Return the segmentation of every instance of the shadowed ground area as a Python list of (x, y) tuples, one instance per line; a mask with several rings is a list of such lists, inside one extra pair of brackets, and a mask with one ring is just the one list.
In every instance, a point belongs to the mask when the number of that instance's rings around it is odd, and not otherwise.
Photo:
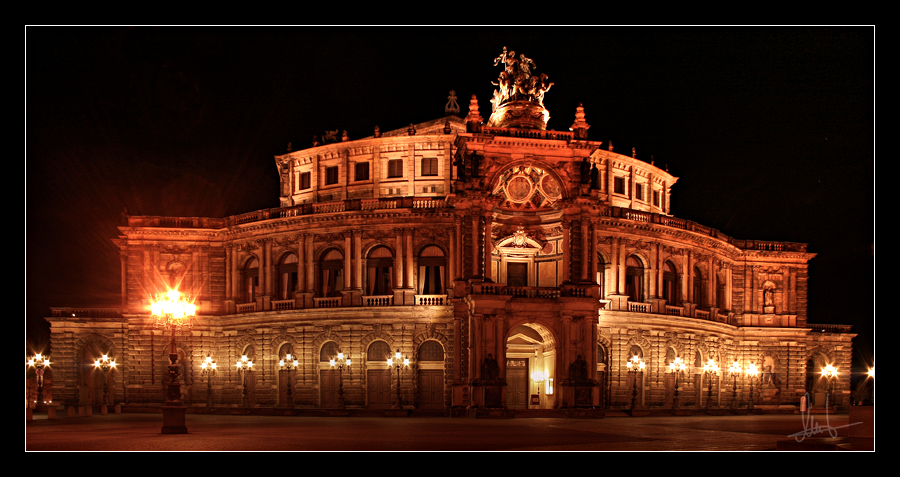
[[(185, 435), (161, 435), (162, 414), (111, 414), (49, 420), (38, 414), (33, 421), (26, 421), (26, 451), (526, 451), (616, 451), (633, 450), (666, 451), (699, 451), (776, 450), (777, 441), (794, 440), (790, 435), (804, 431), (804, 422), (799, 415), (628, 417), (609, 417), (602, 419), (572, 419), (550, 418), (509, 419), (338, 417), (299, 417), (188, 415), (186, 421), (189, 433)], [(848, 415), (832, 416), (827, 420), (820, 414), (813, 419), (824, 430), (805, 439), (830, 436), (824, 426), (836, 428), (837, 436), (848, 436)], [(807, 419), (806, 429), (815, 428)]]

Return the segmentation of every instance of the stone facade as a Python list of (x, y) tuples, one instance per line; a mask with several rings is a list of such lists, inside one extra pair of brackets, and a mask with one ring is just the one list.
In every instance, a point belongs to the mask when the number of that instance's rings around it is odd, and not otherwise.
[[(129, 216), (116, 240), (121, 258), (122, 304), (118, 310), (53, 308), (51, 329), (56, 395), (69, 404), (99, 404), (98, 379), (90, 364), (100, 352), (115, 357), (119, 365), (109, 376), (110, 402), (154, 407), (165, 401), (170, 337), (153, 328), (148, 309), (153, 296), (173, 287), (189, 295), (199, 309), (191, 329), (176, 336), (183, 396), (186, 405), (335, 408), (340, 387), (346, 407), (389, 408), (397, 404), (397, 374), (386, 367), (387, 355), (396, 350), (411, 358), (412, 367), (400, 374), (400, 405), (426, 409), (475, 408), (590, 408), (747, 407), (752, 396), (754, 406), (795, 407), (808, 391), (818, 406), (831, 389), (839, 407), (849, 406), (850, 327), (809, 325), (806, 310), (809, 253), (805, 244), (735, 239), (709, 227), (670, 215), (670, 190), (677, 176), (589, 137), (585, 110), (578, 106), (571, 132), (543, 130), (549, 114), (540, 102), (551, 84), (543, 74), (536, 89), (497, 92), (487, 126), (473, 95), (466, 118), (456, 117), (448, 102), (448, 117), (354, 140), (344, 137), (274, 157), (281, 182), (280, 207), (223, 218)], [(733, 361), (762, 370), (758, 381), (727, 374)], [(337, 376), (328, 361), (338, 349), (351, 358), (352, 365)], [(199, 366), (207, 355), (218, 361), (219, 371), (210, 381)], [(819, 375), (824, 364), (834, 364), (842, 373), (830, 384)], [(254, 361), (254, 371), (242, 375), (233, 364), (244, 354)], [(289, 353), (298, 358), (299, 370), (279, 370), (279, 360)], [(636, 354), (647, 364), (642, 373), (630, 373), (625, 364)], [(723, 369), (710, 380), (701, 367), (712, 358)], [(688, 365), (677, 377), (668, 370), (676, 356)]]

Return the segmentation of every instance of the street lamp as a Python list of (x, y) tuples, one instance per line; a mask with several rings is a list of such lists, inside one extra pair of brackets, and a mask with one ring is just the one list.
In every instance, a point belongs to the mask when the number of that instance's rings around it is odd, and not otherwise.
[(713, 379), (717, 376), (719, 370), (718, 366), (712, 358), (710, 358), (707, 364), (703, 366), (704, 374), (706, 375), (708, 383), (708, 396), (706, 404), (706, 408), (708, 411), (711, 402), (712, 394)]
[(626, 363), (627, 371), (629, 373), (633, 373), (633, 395), (632, 399), (631, 410), (634, 410), (636, 405), (637, 388), (638, 374), (640, 372), (642, 377), (645, 364), (636, 354), (631, 360)]
[(733, 377), (733, 391), (732, 408), (735, 409), (737, 405), (736, 380), (738, 376), (743, 371), (738, 361), (734, 361), (729, 370), (730, 375)]
[(95, 369), (100, 369), (103, 373), (103, 394), (102, 409), (106, 408), (108, 404), (108, 372), (116, 367), (115, 359), (110, 359), (107, 354), (103, 354), (102, 357), (94, 362)]
[(207, 376), (207, 407), (211, 408), (212, 406), (211, 377), (215, 375), (217, 370), (217, 366), (216, 362), (212, 359), (209, 353), (206, 358), (201, 364), (201, 374)]
[(346, 366), (349, 372), (351, 364), (351, 360), (348, 355), (345, 357), (343, 353), (339, 350), (337, 357), (330, 360), (330, 364), (332, 368), (337, 368), (339, 372), (338, 401), (338, 407), (341, 409), (345, 408), (345, 402), (343, 396), (343, 387), (342, 374), (344, 366)]
[(401, 370), (404, 370), (409, 367), (409, 361), (408, 357), (404, 358), (401, 357), (401, 353), (398, 349), (393, 358), (388, 357), (387, 363), (389, 370), (392, 366), (397, 372), (397, 401), (393, 408), (394, 409), (402, 409), (401, 392), (401, 385), (400, 376)]
[(685, 371), (686, 365), (680, 357), (675, 357), (673, 361), (669, 366), (670, 372), (673, 373), (675, 380), (675, 384), (673, 404), (673, 411), (677, 410), (679, 393), (678, 379), (681, 374)]
[(48, 356), (44, 356), (40, 353), (36, 353), (35, 356), (27, 361), (27, 366), (35, 368), (37, 391), (37, 398), (35, 406), (35, 410), (39, 410), (43, 405), (43, 392), (44, 368), (50, 366), (50, 361)]
[(750, 382), (750, 393), (749, 397), (748, 410), (754, 409), (753, 404), (753, 390), (754, 380), (758, 379), (759, 372), (755, 364), (751, 363), (748, 367), (747, 372)]
[(293, 409), (294, 405), (292, 398), (292, 391), (291, 374), (299, 365), (299, 361), (289, 353), (286, 354), (286, 359), (280, 359), (279, 365), (282, 370), (287, 372), (287, 399), (289, 408)]
[(192, 325), (191, 321), (196, 312), (196, 306), (176, 290), (171, 290), (163, 297), (157, 296), (155, 301), (151, 305), (151, 316), (156, 319), (155, 328), (160, 328), (172, 332), (171, 337), (169, 374), (170, 378), (167, 388), (167, 398), (162, 407), (164, 420), (162, 429), (162, 433), (171, 434), (183, 434), (188, 432), (185, 424), (185, 416), (186, 408), (181, 399), (180, 383), (178, 377), (179, 372), (177, 362), (178, 358), (175, 337), (178, 330), (185, 328), (190, 329)]
[(246, 377), (246, 373), (252, 371), (253, 363), (246, 355), (242, 355), (242, 357), (237, 361), (236, 366), (241, 376), (242, 390), (242, 403), (244, 407), (249, 407), (247, 392)]
[(828, 403), (829, 399), (836, 408), (836, 403), (834, 399), (834, 380), (838, 375), (837, 369), (831, 364), (829, 364), (822, 370), (822, 375), (828, 379), (829, 389), (828, 399), (826, 399), (826, 408)]

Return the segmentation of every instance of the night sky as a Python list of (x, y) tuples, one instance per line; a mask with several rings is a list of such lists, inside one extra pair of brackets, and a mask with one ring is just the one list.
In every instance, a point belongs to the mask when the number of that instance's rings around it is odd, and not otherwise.
[(220, 217), (278, 206), (278, 177), (273, 155), (309, 147), (313, 136), (334, 129), (346, 130), (352, 140), (372, 135), (375, 124), (385, 131), (441, 117), (450, 90), (455, 90), (464, 116), (472, 93), (477, 96), (483, 117), (489, 116), (493, 84), (502, 67), (492, 65), (504, 46), (530, 58), (555, 84), (545, 97), (550, 129), (569, 130), (578, 104), (583, 102), (591, 140), (612, 141), (616, 152), (651, 160), (679, 178), (672, 190), (672, 215), (718, 229), (733, 238), (805, 242), (816, 256), (810, 263), (809, 322), (854, 325), (854, 366), (874, 361), (874, 28), (725, 28), (497, 27), (365, 28), (307, 27), (283, 28), (84, 28), (30, 27), (26, 29), (26, 352), (48, 348), (50, 328), (43, 319), (53, 306), (118, 306), (120, 302), (120, 262), (114, 240), (125, 207), (131, 215), (203, 216)]

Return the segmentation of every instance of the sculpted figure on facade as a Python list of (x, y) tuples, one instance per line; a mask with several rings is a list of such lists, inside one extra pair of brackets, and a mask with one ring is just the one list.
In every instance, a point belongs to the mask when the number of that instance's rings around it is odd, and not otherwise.
[(546, 74), (537, 75), (532, 73), (536, 66), (533, 60), (521, 53), (517, 59), (513, 50), (508, 51), (505, 46), (502, 53), (494, 60), (494, 66), (503, 63), (504, 69), (500, 73), (496, 82), (492, 81), (493, 85), (498, 86), (499, 90), (495, 90), (494, 97), (491, 101), (494, 109), (508, 101), (522, 100), (535, 101), (541, 104), (545, 93), (549, 90), (553, 83), (549, 82)]

